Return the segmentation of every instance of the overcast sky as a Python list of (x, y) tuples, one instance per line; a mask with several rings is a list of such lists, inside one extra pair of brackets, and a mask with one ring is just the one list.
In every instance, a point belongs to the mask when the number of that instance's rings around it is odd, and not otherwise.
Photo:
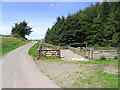
[(33, 31), (30, 36), (27, 36), (28, 39), (39, 39), (44, 38), (46, 32), (49, 27), (50, 29), (55, 22), (56, 22), (56, 18), (59, 16), (61, 17), (62, 15), (66, 17), (69, 13), (72, 14), (74, 14), (75, 13), (81, 9), (82, 10), (87, 7), (91, 5), (91, 2), (2, 2), (2, 29), (0, 33), (3, 34), (7, 35), (11, 33), (12, 25), (13, 27), (15, 23), (18, 23), (24, 20), (27, 22), (30, 27), (32, 27), (32, 31)]

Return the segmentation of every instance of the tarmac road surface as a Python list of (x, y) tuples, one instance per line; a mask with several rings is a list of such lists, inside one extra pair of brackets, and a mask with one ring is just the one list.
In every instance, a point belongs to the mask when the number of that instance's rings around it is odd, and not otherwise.
[(31, 56), (28, 55), (28, 51), (32, 45), (33, 46), (36, 42), (34, 40), (33, 42), (20, 47), (3, 56), (2, 59), (2, 88), (60, 88), (59, 86), (52, 81), (41, 72), (39, 71), (34, 62)]

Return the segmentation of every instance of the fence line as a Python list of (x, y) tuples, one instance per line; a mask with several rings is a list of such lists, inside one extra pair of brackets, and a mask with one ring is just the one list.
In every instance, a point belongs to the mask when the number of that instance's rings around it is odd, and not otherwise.
[(93, 54), (93, 58), (96, 59), (97, 59), (102, 56), (105, 56), (107, 58), (115, 58), (113, 57), (118, 56), (118, 51), (116, 50), (94, 50)]
[(68, 46), (69, 49), (75, 53), (76, 53), (84, 57), (84, 58), (93, 59), (93, 48), (91, 48), (79, 47), (78, 48), (70, 47)]
[(101, 57), (101, 56), (105, 56), (107, 58), (114, 58), (116, 56), (120, 57), (120, 50), (119, 49), (117, 50), (118, 49), (112, 50), (94, 50), (94, 48), (90, 48), (86, 47), (88, 48), (82, 47), (80, 47), (76, 48), (68, 46), (69, 49), (75, 53), (76, 53), (84, 57), (84, 58), (93, 59), (97, 59)]

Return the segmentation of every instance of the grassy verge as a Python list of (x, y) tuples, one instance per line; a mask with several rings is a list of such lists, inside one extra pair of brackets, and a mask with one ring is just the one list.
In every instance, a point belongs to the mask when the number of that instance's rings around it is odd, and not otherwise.
[[(57, 58), (40, 58), (40, 60), (44, 61), (57, 62), (64, 62), (65, 64), (65, 61)], [(66, 63), (68, 63), (67, 61)]]
[(3, 37), (1, 37), (2, 39), (2, 55), (0, 55), (1, 56), (2, 56), (15, 49), (30, 42), (31, 41), (28, 41), (22, 38), (8, 37), (1, 36)]
[(37, 47), (40, 42), (39, 40), (38, 43), (37, 43), (30, 48), (28, 54), (36, 58), (37, 58)]
[(94, 61), (96, 60), (84, 62), (85, 61), (66, 61), (59, 59), (54, 58), (52, 59), (53, 58), (45, 59), (47, 58), (43, 58), (39, 60), (51, 61), (54, 62), (62, 62), (67, 63), (80, 64), (107, 64), (114, 63), (114, 66), (118, 67), (116, 66), (118, 66), (118, 62), (120, 59), (111, 59), (105, 60), (101, 61), (103, 60), (99, 61)]

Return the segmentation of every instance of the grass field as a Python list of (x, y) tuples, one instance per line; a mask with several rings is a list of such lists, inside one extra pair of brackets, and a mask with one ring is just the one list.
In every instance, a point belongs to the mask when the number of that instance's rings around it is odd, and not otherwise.
[(37, 43), (30, 48), (28, 54), (36, 58), (37, 58), (37, 47), (40, 42), (40, 40), (38, 40), (38, 43)]
[(1, 36), (2, 40), (1, 44), (2, 46), (2, 54), (0, 56), (2, 56), (15, 49), (19, 47), (20, 46), (24, 45), (30, 42), (31, 41), (27, 41), (27, 40), (22, 38), (8, 37)]

